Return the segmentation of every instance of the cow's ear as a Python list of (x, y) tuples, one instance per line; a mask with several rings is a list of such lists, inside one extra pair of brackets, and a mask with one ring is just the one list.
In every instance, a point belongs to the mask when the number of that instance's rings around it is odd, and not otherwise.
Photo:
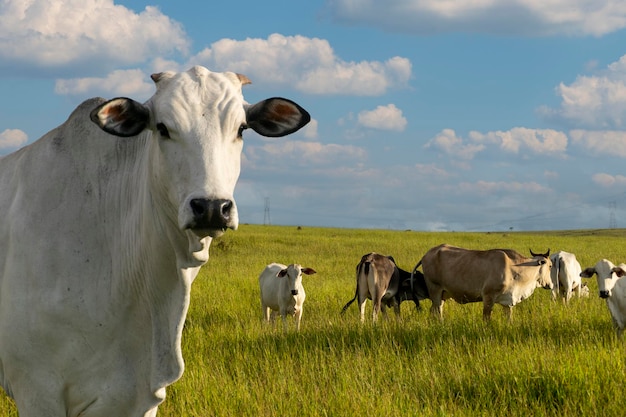
[(619, 277), (623, 277), (622, 276), (626, 275), (626, 271), (620, 267), (618, 266), (619, 267), (615, 267), (611, 270)]
[(277, 273), (277, 277), (285, 277), (283, 276), (287, 275), (288, 270), (287, 269), (283, 269), (281, 270)]
[(137, 135), (143, 131), (148, 125), (150, 118), (150, 113), (148, 108), (142, 104), (131, 99), (123, 97), (110, 100), (96, 107), (90, 114), (91, 120), (107, 133), (122, 137), (128, 137)]
[(310, 117), (309, 113), (296, 103), (290, 100), (282, 98), (269, 98), (246, 108), (247, 125), (261, 135), (269, 137), (281, 137), (292, 133), (298, 130), (304, 126), (310, 121)]
[(580, 276), (584, 278), (590, 278), (596, 273), (595, 268), (591, 267), (589, 268), (587, 268), (580, 273)]
[(307, 267), (301, 269), (302, 273), (309, 275), (316, 274), (316, 271), (314, 269)]

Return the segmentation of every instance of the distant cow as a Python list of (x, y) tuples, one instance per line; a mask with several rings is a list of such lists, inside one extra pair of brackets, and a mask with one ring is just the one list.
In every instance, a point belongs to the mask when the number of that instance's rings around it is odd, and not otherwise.
[(242, 96), (242, 86), (251, 82), (244, 76), (229, 72), (217, 73), (198, 66), (182, 73), (166, 72), (151, 75), (157, 92), (143, 104), (127, 98), (85, 100), (64, 122), (37, 141), (0, 159), (0, 384), (15, 401), (20, 417), (81, 416), (155, 416), (168, 386), (181, 377), (184, 368), (181, 343), (193, 280), (208, 258), (211, 239), (239, 226), (233, 191), (239, 176), (244, 129), (250, 128), (265, 136), (287, 135), (308, 123), (310, 116), (294, 102), (276, 98), (249, 105)]
[(292, 264), (288, 266), (277, 263), (273, 263), (268, 265), (260, 275), (259, 278), (263, 316), (266, 322), (274, 322), (276, 313), (279, 313), (282, 318), (284, 331), (288, 329), (287, 325), (286, 316), (290, 314), (294, 316), (296, 330), (299, 331), (303, 310), (303, 304), (306, 296), (302, 282), (302, 274), (311, 275), (317, 273), (314, 269), (306, 267), (304, 268), (297, 264)]
[(626, 326), (626, 279), (620, 278), (626, 275), (626, 264), (621, 264), (615, 267), (609, 260), (603, 259), (596, 263), (595, 267), (589, 267), (582, 271), (581, 277), (586, 278), (591, 278), (595, 273), (600, 297), (606, 300), (618, 338), (622, 339), (624, 330)]
[(550, 256), (552, 264), (551, 273), (551, 279), (553, 284), (552, 295), (554, 301), (560, 295), (566, 304), (571, 298), (574, 291), (576, 291), (577, 296), (581, 298), (583, 289), (580, 275), (582, 271), (581, 267), (574, 254), (563, 251), (559, 251)]
[(551, 290), (550, 267), (549, 251), (544, 254), (531, 254), (534, 258), (527, 258), (511, 249), (471, 250), (443, 244), (429, 250), (415, 267), (416, 270), (421, 264), (429, 295), (432, 302), (431, 313), (441, 320), (444, 301), (451, 298), (462, 304), (483, 301), (483, 318), (489, 322), (494, 304), (498, 303), (505, 307), (507, 316), (510, 321), (512, 307), (531, 295), (538, 285)]
[(377, 321), (378, 313), (382, 312), (386, 316), (386, 307), (393, 307), (396, 317), (400, 317), (400, 305), (402, 301), (413, 300), (417, 309), (421, 308), (418, 301), (429, 297), (423, 275), (419, 272), (413, 276), (413, 283), (411, 283), (411, 273), (398, 268), (393, 257), (381, 255), (373, 252), (363, 256), (356, 267), (356, 289), (354, 298), (345, 305), (342, 310), (342, 315), (352, 303), (358, 298), (361, 323), (365, 321), (365, 301), (370, 298), (373, 302), (373, 322)]

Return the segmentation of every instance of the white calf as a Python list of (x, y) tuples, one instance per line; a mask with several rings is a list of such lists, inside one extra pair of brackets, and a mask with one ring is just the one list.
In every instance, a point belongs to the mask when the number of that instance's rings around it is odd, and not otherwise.
[(292, 264), (288, 266), (276, 263), (273, 263), (268, 265), (260, 275), (259, 280), (263, 315), (266, 322), (274, 322), (276, 313), (278, 313), (282, 316), (284, 330), (287, 330), (286, 315), (294, 315), (296, 330), (298, 331), (300, 327), (300, 323), (302, 316), (304, 299), (306, 295), (302, 283), (302, 273), (309, 275), (317, 273), (312, 268), (302, 267), (298, 264)]
[(596, 275), (600, 297), (606, 300), (618, 338), (622, 339), (622, 335), (626, 326), (626, 280), (620, 278), (626, 274), (626, 264), (622, 264), (615, 266), (608, 260), (602, 259), (593, 267), (586, 268), (580, 275), (584, 278), (591, 278), (595, 273)]
[(582, 293), (581, 276), (581, 267), (574, 254), (563, 251), (559, 251), (550, 256), (552, 262), (551, 277), (553, 285), (552, 294), (552, 299), (555, 301), (560, 294), (564, 302), (568, 303), (574, 291), (576, 291), (577, 296), (581, 297)]

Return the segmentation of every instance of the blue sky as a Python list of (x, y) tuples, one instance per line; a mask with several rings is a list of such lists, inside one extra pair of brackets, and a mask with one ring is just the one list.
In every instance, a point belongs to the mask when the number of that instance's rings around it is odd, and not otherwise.
[(285, 138), (265, 138), (246, 132), (241, 176), (235, 194), (242, 223), (264, 223), (267, 201), (272, 224), (339, 227), (458, 231), (541, 230), (626, 227), (626, 3), (622, 0), (476, 0), (459, 2), (451, 0), (316, 0), (304, 2), (280, 0), (226, 2), (111, 0), (7, 0), (0, 2), (0, 156), (31, 143), (64, 121), (80, 102), (91, 96), (127, 96), (144, 101), (154, 92), (149, 75), (162, 70), (185, 70), (196, 63), (216, 71), (230, 70), (245, 74), (254, 82), (243, 93), (250, 103), (272, 96), (292, 98), (308, 110), (314, 119), (306, 128)]

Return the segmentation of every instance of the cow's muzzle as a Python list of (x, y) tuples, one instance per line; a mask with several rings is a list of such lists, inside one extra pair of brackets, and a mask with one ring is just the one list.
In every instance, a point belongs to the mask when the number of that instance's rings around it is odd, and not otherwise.
[(233, 228), (233, 220), (231, 217), (234, 207), (234, 201), (226, 199), (213, 199), (198, 198), (190, 200), (190, 205), (193, 217), (190, 226), (191, 230), (224, 230), (227, 228)]
[(610, 294), (610, 292), (605, 290), (604, 291), (600, 291), (599, 294), (600, 298), (607, 299), (605, 298), (609, 298)]
[(291, 294), (294, 296), (297, 296), (298, 295), (298, 291), (296, 288), (295, 290), (291, 290)]

